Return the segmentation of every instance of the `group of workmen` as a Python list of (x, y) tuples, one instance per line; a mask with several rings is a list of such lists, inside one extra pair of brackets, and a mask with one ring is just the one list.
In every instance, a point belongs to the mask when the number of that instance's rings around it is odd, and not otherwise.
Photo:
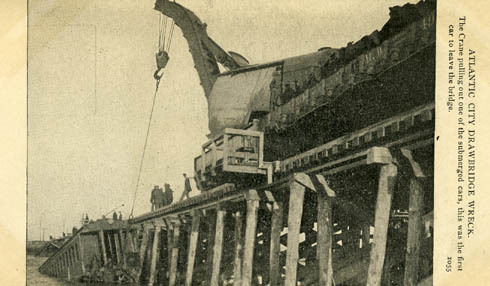
[[(162, 208), (163, 207), (169, 205), (173, 202), (173, 191), (168, 183), (164, 184), (165, 191), (157, 185), (155, 185), (151, 193), (151, 197), (150, 202), (151, 200), (152, 206), (151, 211)], [(185, 197), (189, 198), (189, 194), (192, 190), (190, 181), (190, 177), (189, 177), (184, 173), (183, 175), (185, 180), (184, 185), (184, 191), (180, 199), (181, 201)]]
[(165, 191), (157, 185), (155, 185), (152, 191), (151, 195), (152, 211), (163, 207), (172, 203), (173, 199), (173, 191), (168, 183), (165, 183), (164, 188), (165, 186)]

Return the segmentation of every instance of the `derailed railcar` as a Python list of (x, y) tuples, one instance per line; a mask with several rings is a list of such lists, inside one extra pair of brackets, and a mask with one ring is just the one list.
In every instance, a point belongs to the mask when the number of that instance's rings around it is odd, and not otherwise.
[(131, 275), (131, 270), (127, 263), (127, 257), (131, 257), (131, 248), (137, 242), (135, 237), (132, 236), (132, 230), (126, 221), (109, 219), (101, 219), (84, 225), (48, 259), (39, 269), (40, 272), (57, 278), (78, 281), (102, 281), (106, 282), (129, 281), (134, 280)]
[[(432, 263), (434, 109), (435, 87), (435, 1), (422, 1), (418, 4), (392, 8), (390, 19), (383, 29), (341, 49), (323, 49), (315, 53), (263, 65), (236, 67), (225, 73), (216, 74), (217, 59), (212, 58), (215, 46), (194, 14), (174, 2), (158, 0), (155, 8), (171, 16), (185, 15), (175, 20), (188, 41), (208, 101), (210, 140), (203, 145), (201, 156), (195, 158), (195, 170), (202, 194), (130, 220), (142, 242), (128, 243), (130, 253), (135, 254), (134, 280), (148, 284), (189, 285), (207, 282), (211, 285), (320, 285), (411, 285), (431, 281)], [(108, 230), (91, 237), (98, 240), (99, 258), (106, 267), (119, 258), (110, 250), (114, 231)], [(205, 51), (201, 62), (199, 52)]]
[[(206, 77), (206, 70), (196, 65), (201, 79), (209, 79), (209, 87), (203, 86), (208, 103), (210, 136), (195, 161), (195, 174), (203, 194), (136, 218), (131, 223), (142, 225), (147, 241), (152, 241), (152, 255), (144, 256), (150, 247), (145, 244), (140, 249), (141, 265), (148, 269), (148, 284), (166, 282), (170, 285), (189, 285), (206, 281), (213, 285), (344, 285), (412, 285), (422, 283), (431, 284), (433, 246), (433, 177), (435, 98), (435, 1), (422, 1), (390, 9), (390, 19), (382, 29), (340, 49), (326, 48), (314, 53), (266, 64), (241, 67)], [(158, 0), (156, 9), (168, 14), (173, 2)], [(165, 277), (157, 276), (162, 267), (168, 271)], [(188, 39), (194, 59), (199, 58), (192, 50), (194, 42)], [(165, 246), (172, 251), (157, 252)], [(163, 253), (165, 264), (159, 263)]]

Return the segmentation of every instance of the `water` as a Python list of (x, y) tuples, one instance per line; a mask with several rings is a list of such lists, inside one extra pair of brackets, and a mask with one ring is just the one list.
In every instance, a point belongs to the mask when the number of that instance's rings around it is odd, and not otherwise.
[(84, 285), (96, 286), (103, 285), (122, 285), (131, 286), (140, 285), (135, 283), (127, 284), (102, 283), (92, 283), (88, 284), (77, 282), (71, 282), (60, 280), (41, 274), (38, 270), (39, 266), (41, 266), (43, 262), (47, 260), (47, 257), (42, 257), (32, 256), (28, 255), (26, 263), (27, 269), (27, 286), (58, 286), (71, 285), (69, 286)]
[(50, 286), (73, 285), (69, 283), (64, 281), (54, 279), (54, 278), (41, 274), (38, 270), (39, 266), (41, 266), (43, 262), (47, 260), (47, 257), (42, 257), (32, 256), (28, 255), (26, 263), (27, 277), (27, 285), (40, 286)]

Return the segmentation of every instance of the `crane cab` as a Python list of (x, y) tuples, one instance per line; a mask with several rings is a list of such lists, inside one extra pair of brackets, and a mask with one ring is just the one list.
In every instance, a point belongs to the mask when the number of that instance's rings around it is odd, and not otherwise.
[(222, 182), (227, 177), (235, 177), (239, 176), (246, 177), (252, 175), (265, 174), (263, 158), (264, 137), (263, 132), (252, 130), (225, 128), (222, 133), (207, 141), (202, 147), (201, 155), (195, 158), (194, 165), (196, 177), (201, 183), (204, 190), (207, 186), (212, 187), (218, 182)]

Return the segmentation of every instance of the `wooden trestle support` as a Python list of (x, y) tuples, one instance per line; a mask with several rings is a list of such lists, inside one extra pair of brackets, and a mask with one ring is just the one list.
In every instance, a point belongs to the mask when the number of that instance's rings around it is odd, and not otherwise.
[(128, 227), (127, 223), (122, 221), (116, 221), (100, 220), (91, 225), (85, 226), (78, 231), (52, 256), (39, 268), (41, 272), (55, 277), (70, 280), (77, 280), (87, 276), (90, 273), (94, 273), (99, 270), (101, 266), (106, 266), (110, 265), (125, 269), (130, 269), (134, 260), (129, 254), (136, 252), (136, 234), (135, 229)]
[[(331, 163), (316, 172), (294, 173), (271, 184), (258, 188), (237, 191), (230, 183), (217, 188), (185, 204), (136, 218), (133, 223), (142, 225), (153, 233), (153, 245), (149, 243), (151, 235), (143, 235), (140, 248), (141, 266), (149, 278), (144, 280), (150, 285), (341, 285), (389, 285), (397, 279), (397, 266), (404, 265), (404, 273), (398, 275), (404, 285), (416, 285), (420, 275), (431, 275), (418, 269), (421, 245), (427, 236), (423, 236), (423, 196), (426, 177), (422, 169), (429, 168), (426, 162), (418, 162), (413, 154), (420, 148), (431, 148), (431, 142), (417, 142), (400, 148), (372, 147), (365, 151)], [(406, 189), (409, 194), (408, 232), (400, 239), (392, 218), (393, 195)], [(143, 256), (151, 246), (151, 256)], [(158, 271), (166, 273), (161, 275), (156, 279)]]
[[(273, 183), (248, 189), (238, 189), (232, 184), (225, 184), (196, 196), (155, 211), (133, 218), (126, 229), (95, 232), (90, 237), (99, 244), (104, 265), (110, 260), (127, 266), (139, 282), (148, 285), (273, 285), (369, 285), (416, 285), (423, 279), (431, 279), (433, 192), (433, 126), (429, 123), (420, 128), (340, 156), (334, 156), (323, 162), (297, 172), (283, 172)], [(73, 259), (82, 256), (82, 272), (86, 272), (83, 258), (95, 252), (81, 243), (79, 232), (63, 249), (42, 266), (42, 272), (61, 277), (74, 276)], [(362, 131), (359, 136), (383, 131), (394, 126), (392, 119)], [(408, 121), (414, 125), (418, 116), (429, 113), (425, 121), (432, 121), (433, 105), (418, 110)], [(334, 148), (327, 144), (312, 151), (322, 153), (321, 149)], [(75, 255), (70, 250), (70, 245), (76, 245)], [(395, 122), (407, 121), (402, 115)], [(346, 136), (345, 141), (350, 142), (352, 138)], [(292, 165), (283, 161), (282, 166)]]

